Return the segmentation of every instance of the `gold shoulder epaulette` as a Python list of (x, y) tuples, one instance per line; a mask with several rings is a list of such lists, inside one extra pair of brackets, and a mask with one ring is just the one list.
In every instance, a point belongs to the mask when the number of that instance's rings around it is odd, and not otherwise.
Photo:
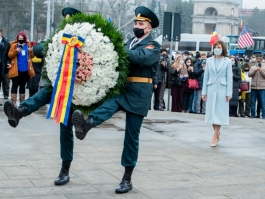
[(42, 60), (41, 58), (37, 58), (36, 55), (33, 59), (32, 57), (32, 62), (34, 63), (38, 63), (43, 61)]

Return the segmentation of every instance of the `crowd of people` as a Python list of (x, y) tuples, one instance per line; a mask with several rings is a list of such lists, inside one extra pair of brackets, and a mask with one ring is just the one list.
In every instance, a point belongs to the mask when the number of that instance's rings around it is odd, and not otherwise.
[[(205, 102), (202, 99), (202, 90), (207, 59), (213, 56), (213, 52), (196, 52), (195, 56), (188, 51), (178, 52), (172, 58), (172, 64), (170, 65), (170, 58), (168, 51), (165, 49), (161, 49), (160, 60), (157, 73), (153, 78), (154, 92), (154, 105), (152, 109), (162, 111), (166, 109), (164, 99), (165, 88), (171, 88), (171, 103), (169, 108), (173, 112), (179, 112), (201, 114), (205, 114), (206, 106)], [(231, 62), (233, 77), (232, 83), (233, 87), (232, 97), (229, 103), (229, 117), (237, 117), (260, 118), (265, 119), (265, 58), (263, 55), (241, 56), (237, 55), (235, 56), (227, 56)], [(195, 82), (198, 86), (192, 88), (189, 86), (190, 82)]]

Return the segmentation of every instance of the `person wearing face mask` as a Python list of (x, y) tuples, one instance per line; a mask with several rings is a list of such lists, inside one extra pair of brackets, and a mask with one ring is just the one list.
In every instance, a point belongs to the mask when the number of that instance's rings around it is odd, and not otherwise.
[[(194, 90), (192, 90), (188, 89), (186, 85), (185, 84), (183, 96), (182, 107), (183, 112), (185, 112), (185, 113), (189, 111), (189, 109), (191, 98), (194, 92)], [(184, 66), (184, 68), (185, 66), (188, 72), (188, 78), (192, 78), (192, 80), (195, 76), (194, 73), (193, 60), (191, 58), (187, 58), (185, 61)]]
[[(167, 71), (167, 67), (169, 62), (166, 49), (161, 49), (160, 52), (161, 53), (160, 57), (159, 64), (156, 75), (153, 78), (153, 82), (154, 88), (153, 93), (154, 91), (154, 101), (153, 99), (154, 107), (153, 105), (154, 110), (160, 110), (164, 110), (163, 107), (164, 106), (163, 101), (163, 96), (162, 99), (160, 97), (161, 90), (165, 90), (165, 78), (166, 80), (165, 72)], [(161, 109), (160, 108), (160, 104), (162, 103), (162, 105)], [(163, 91), (163, 95), (164, 97), (164, 93)], [(151, 107), (150, 105), (150, 109), (151, 111)], [(161, 103), (160, 100), (162, 101)]]
[[(131, 177), (138, 158), (139, 142), (140, 129), (144, 118), (148, 114), (149, 105), (151, 100), (153, 87), (152, 82), (152, 78), (156, 73), (159, 62), (160, 49), (160, 45), (149, 35), (152, 29), (159, 26), (159, 21), (156, 15), (148, 8), (141, 6), (135, 9), (134, 30), (136, 37), (129, 40), (124, 47), (128, 55), (128, 83), (125, 88), (124, 92), (106, 101), (100, 106), (90, 113), (86, 119), (80, 110), (75, 110), (69, 120), (67, 125), (60, 123), (60, 137), (62, 165), (59, 175), (54, 182), (55, 185), (66, 185), (70, 180), (69, 171), (73, 157), (73, 149), (74, 145), (73, 132), (73, 125), (75, 128), (75, 134), (78, 139), (83, 140), (86, 136), (89, 130), (99, 125), (110, 118), (114, 114), (120, 110), (126, 111), (126, 121), (123, 152), (122, 153), (121, 163), (125, 171), (121, 182), (114, 191), (119, 194), (126, 193), (132, 189)], [(46, 86), (34, 95), (26, 100), (16, 109), (10, 101), (5, 102), (4, 109), (10, 125), (15, 128), (19, 123), (19, 120), (37, 110), (42, 106), (50, 103), (52, 95), (53, 89)], [(65, 21), (81, 11), (68, 7), (62, 10)], [(123, 41), (119, 40), (117, 45), (123, 45)]]
[(182, 56), (178, 54), (175, 56), (175, 60), (170, 70), (170, 83), (171, 89), (172, 103), (172, 107), (171, 111), (174, 112), (182, 112), (182, 107), (183, 95), (186, 84), (186, 81), (188, 77), (188, 71), (184, 64), (184, 61)]
[(257, 64), (256, 63), (257, 60), (255, 55), (252, 55), (252, 56), (249, 61), (250, 65), (251, 68), (253, 66)]
[(241, 81), (241, 74), (239, 66), (238, 68), (238, 63), (236, 58), (232, 56), (230, 59), (232, 63), (233, 82), (233, 89), (232, 98), (229, 102), (229, 115), (233, 117), (237, 117), (238, 116), (237, 113), (238, 101), (240, 89)]
[(262, 58), (258, 56), (256, 65), (255, 65), (251, 67), (248, 75), (250, 76), (248, 77), (252, 77), (251, 86), (251, 118), (255, 118), (256, 110), (256, 104), (258, 100), (258, 104), (259, 102), (262, 110), (262, 119), (265, 119), (265, 68), (264, 64), (260, 63), (262, 62)]
[[(10, 48), (10, 44), (6, 38), (4, 37), (3, 36), (2, 30), (0, 28), (0, 87), (2, 86), (3, 93), (4, 95), (4, 99), (8, 99), (9, 95), (9, 92), (10, 88), (9, 87), (10, 81), (8, 78), (8, 74), (7, 76), (8, 71), (8, 67), (10, 67), (10, 60), (8, 57), (8, 53)], [(1, 103), (0, 105), (2, 105)]]
[(187, 51), (184, 51), (182, 55), (183, 55), (184, 62), (187, 58), (188, 58), (190, 54), (189, 51), (185, 50)]
[(118, 111), (122, 110), (126, 112), (126, 121), (124, 145), (121, 161), (122, 166), (124, 166), (125, 171), (121, 182), (115, 190), (116, 193), (126, 193), (132, 189), (131, 177), (137, 161), (138, 155), (140, 130), (144, 117), (148, 114), (149, 105), (151, 100), (153, 87), (152, 82), (152, 78), (156, 73), (159, 62), (160, 54), (160, 46), (150, 35), (151, 30), (159, 26), (159, 21), (156, 15), (148, 8), (141, 6), (136, 8), (135, 12), (134, 29), (133, 29), (135, 36), (127, 42), (125, 47), (128, 54), (129, 67), (128, 80), (128, 84), (124, 93), (112, 98), (104, 103), (88, 115), (87, 119), (84, 118), (82, 112), (79, 110), (74, 111), (72, 117), (72, 123), (75, 128), (75, 132), (78, 139), (84, 139), (89, 130), (99, 125), (110, 118)]
[(196, 110), (195, 110), (197, 114), (201, 114), (199, 113), (205, 114), (205, 107), (206, 103), (203, 101), (202, 100), (202, 92), (203, 80), (205, 68), (207, 56), (206, 53), (201, 53), (201, 56), (198, 62), (195, 64), (194, 69), (195, 78), (197, 79), (199, 86), (198, 90), (196, 90)]
[(248, 63), (245, 63), (242, 67), (241, 71), (241, 76), (242, 82), (249, 82), (249, 90), (247, 91), (241, 91), (241, 99), (239, 101), (239, 111), (240, 117), (250, 117), (251, 101), (251, 86), (250, 88), (251, 82), (251, 77), (248, 76), (250, 67)]
[(227, 51), (225, 43), (219, 40), (214, 43), (213, 47), (214, 51), (213, 53), (213, 57), (207, 59), (204, 73), (202, 93), (202, 100), (206, 102), (205, 123), (212, 124), (214, 132), (211, 142), (211, 147), (216, 147), (217, 143), (220, 139), (220, 131), (221, 125), (229, 125), (229, 102), (232, 96), (232, 64), (229, 58), (227, 58)]
[(244, 63), (246, 63), (250, 64), (249, 58), (246, 56), (244, 59)]
[(241, 69), (243, 67), (244, 61), (243, 63), (243, 59), (244, 58), (240, 57), (238, 63), (239, 68)]
[(157, 80), (158, 82), (157, 87), (154, 92), (156, 97), (154, 98), (156, 99), (155, 101), (154, 110), (158, 110), (163, 111), (165, 108), (164, 98), (164, 94), (166, 86), (167, 79), (168, 74), (168, 70), (170, 66), (170, 61), (168, 55), (168, 53), (166, 49), (161, 49), (160, 52), (161, 53), (160, 58), (159, 65), (157, 71)]
[(25, 33), (21, 31), (17, 34), (16, 41), (11, 42), (10, 47), (10, 49), (8, 53), (8, 56), (11, 60), (11, 66), (9, 67), (8, 76), (12, 80), (11, 95), (11, 100), (16, 107), (18, 87), (19, 87), (19, 99), (20, 103), (25, 100), (25, 93), (26, 85), (27, 81), (33, 76), (29, 76), (29, 72), (28, 70), (30, 66), (32, 64), (30, 60), (30, 59), (34, 57), (33, 53), (32, 48), (27, 41), (27, 37)]

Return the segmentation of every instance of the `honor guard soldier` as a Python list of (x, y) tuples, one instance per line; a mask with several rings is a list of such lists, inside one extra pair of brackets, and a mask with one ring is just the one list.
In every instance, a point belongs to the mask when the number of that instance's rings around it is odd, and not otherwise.
[(87, 119), (84, 119), (82, 112), (78, 110), (74, 111), (72, 118), (72, 123), (75, 128), (75, 134), (78, 139), (83, 140), (90, 129), (99, 125), (113, 116), (117, 111), (122, 110), (126, 112), (126, 126), (125, 131), (124, 146), (122, 154), (121, 163), (125, 168), (124, 175), (121, 182), (115, 190), (116, 193), (125, 193), (132, 189), (131, 176), (138, 158), (139, 138), (140, 130), (144, 117), (148, 114), (149, 106), (151, 100), (153, 87), (152, 82), (152, 78), (155, 74), (157, 69), (160, 56), (160, 45), (156, 42), (153, 39), (150, 35), (151, 30), (159, 26), (159, 21), (156, 15), (148, 8), (142, 6), (135, 9), (134, 31), (135, 37), (129, 40), (126, 44), (126, 48), (128, 55), (129, 67), (128, 82), (129, 82), (124, 93), (113, 98), (105, 102), (99, 107), (89, 114)]
[[(55, 185), (63, 185), (70, 181), (69, 170), (73, 156), (73, 140), (72, 123), (75, 127), (76, 137), (81, 140), (84, 139), (88, 131), (92, 128), (100, 124), (111, 117), (115, 113), (120, 110), (126, 111), (126, 126), (124, 144), (121, 163), (125, 168), (125, 172), (122, 181), (116, 189), (116, 193), (125, 193), (132, 189), (131, 176), (137, 161), (138, 156), (139, 138), (140, 130), (143, 119), (147, 114), (152, 95), (152, 78), (156, 72), (158, 66), (160, 45), (149, 35), (152, 29), (158, 27), (159, 23), (158, 19), (152, 11), (145, 7), (138, 7), (135, 11), (134, 31), (135, 37), (128, 41), (126, 45), (126, 49), (128, 53), (129, 68), (128, 81), (129, 82), (124, 93), (107, 101), (95, 110), (89, 114), (88, 118), (85, 120), (82, 113), (78, 110), (74, 112), (71, 119), (66, 126), (60, 122), (60, 135), (61, 151), (62, 167), (59, 176), (55, 181)], [(4, 108), (5, 114), (7, 115), (9, 124), (13, 127), (17, 126), (20, 119), (32, 113), (51, 101), (52, 89), (45, 87), (32, 97), (21, 103), (17, 109), (10, 100), (5, 103)], [(64, 17), (71, 17), (71, 15), (79, 13), (79, 11), (71, 8), (65, 8), (62, 13)]]
[[(51, 102), (52, 92), (52, 88), (48, 87), (44, 87), (38, 91), (35, 95), (29, 98), (21, 103), (17, 109), (10, 100), (6, 101), (4, 105), (4, 111), (8, 118), (8, 121), (11, 126), (15, 128), (19, 124), (19, 120), (23, 117), (25, 117), (36, 111), (43, 106)], [(72, 126), (71, 122), (69, 119), (67, 126), (60, 122), (60, 153), (62, 161), (62, 166), (59, 175), (54, 182), (55, 185), (63, 185), (69, 182), (70, 178), (69, 173), (70, 166), (73, 159), (73, 154), (74, 140)], [(73, 8), (67, 7), (62, 10), (62, 15), (67, 18), (68, 18), (75, 14), (79, 13), (81, 12)], [(40, 45), (38, 51), (37, 55), (44, 50), (44, 45)]]

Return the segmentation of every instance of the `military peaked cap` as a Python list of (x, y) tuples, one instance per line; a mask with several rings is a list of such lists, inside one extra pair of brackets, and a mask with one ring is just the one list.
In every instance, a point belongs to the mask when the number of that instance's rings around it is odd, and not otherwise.
[(44, 45), (44, 42), (42, 41), (33, 46), (33, 54), (38, 58), (43, 58), (44, 54), (43, 56)]
[(76, 14), (81, 13), (80, 11), (74, 8), (68, 7), (67, 7), (62, 10), (62, 14), (64, 18), (71, 17), (71, 16)]
[(157, 17), (154, 12), (147, 8), (143, 6), (140, 6), (135, 9), (135, 21), (149, 21), (152, 27), (153, 28), (157, 28), (159, 25), (159, 21)]

